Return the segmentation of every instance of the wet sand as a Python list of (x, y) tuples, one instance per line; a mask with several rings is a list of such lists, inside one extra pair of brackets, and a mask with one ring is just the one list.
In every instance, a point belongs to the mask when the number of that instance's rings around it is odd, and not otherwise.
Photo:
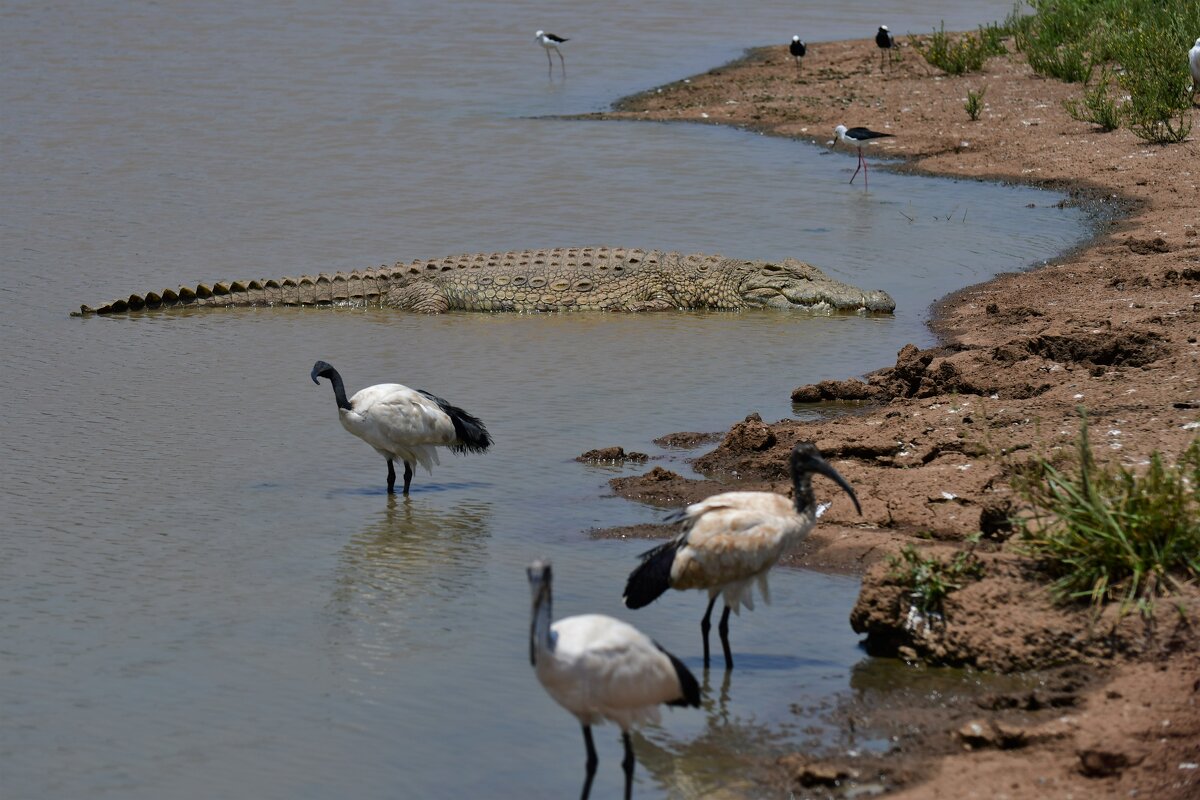
[[(618, 494), (673, 507), (733, 485), (787, 491), (786, 454), (798, 439), (812, 439), (860, 493), (863, 518), (840, 496), (792, 564), (863, 573), (863, 592), (851, 618), (874, 650), (911, 659), (1009, 672), (1035, 671), (1042, 694), (930, 703), (916, 696), (840, 709), (862, 729), (885, 732), (906, 718), (905, 747), (886, 755), (859, 759), (798, 754), (779, 763), (780, 782), (800, 796), (837, 796), (848, 787), (882, 784), (896, 797), (1197, 797), (1200, 791), (1200, 738), (1200, 592), (1194, 587), (1160, 605), (1156, 620), (1056, 606), (1002, 521), (1019, 504), (1008, 479), (1029, 457), (1073, 448), (1085, 408), (1097, 457), (1137, 467), (1156, 450), (1172, 463), (1197, 434), (1200, 406), (1200, 151), (1196, 133), (1182, 145), (1150, 145), (1126, 130), (1105, 133), (1070, 118), (1061, 104), (1081, 88), (1035, 76), (1020, 54), (991, 59), (981, 75), (944, 77), (904, 43), (897, 61), (883, 74), (873, 41), (812, 43), (801, 73), (782, 46), (754, 50), (738, 62), (626, 99), (601, 117), (734, 125), (824, 145), (838, 123), (896, 134), (867, 150), (867, 159), (898, 158), (889, 168), (970, 179), (1017, 182), (1056, 189), (1094, 210), (1098, 231), (1092, 242), (1050, 264), (964, 289), (939, 302), (932, 324), (940, 345), (924, 351), (910, 345), (872, 374), (797, 388), (792, 400), (846, 410), (818, 422), (745, 420), (721, 435), (715, 449), (701, 442), (693, 465), (710, 480), (688, 480), (657, 464), (643, 476), (613, 482)], [(885, 556), (910, 543), (947, 555), (968, 547), (967, 536), (981, 531), (985, 576), (949, 596), (944, 627), (925, 636), (902, 635), (897, 588), (889, 582)], [(658, 525), (598, 532), (597, 536), (668, 536)], [(981, 118), (972, 122), (963, 107), (968, 91), (984, 92)], [(852, 154), (828, 165), (849, 175), (855, 163)]]

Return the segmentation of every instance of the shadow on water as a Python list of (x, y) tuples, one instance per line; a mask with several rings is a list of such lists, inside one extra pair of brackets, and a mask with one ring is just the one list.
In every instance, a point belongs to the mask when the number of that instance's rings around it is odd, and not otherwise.
[[(410, 498), (415, 495), (465, 490), (476, 490), (492, 486), (488, 483), (475, 481), (465, 482), (441, 482), (419, 483), (415, 477), (410, 490)], [(375, 487), (349, 487), (330, 490), (326, 495), (327, 498), (342, 497), (377, 496), (388, 496), (386, 485), (382, 483)], [(402, 496), (393, 494), (390, 499), (397, 502), (403, 502)]]

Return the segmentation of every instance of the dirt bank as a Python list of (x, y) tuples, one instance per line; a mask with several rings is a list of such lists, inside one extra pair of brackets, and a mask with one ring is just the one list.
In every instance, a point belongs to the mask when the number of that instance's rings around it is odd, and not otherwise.
[[(690, 121), (742, 126), (825, 145), (838, 123), (896, 133), (875, 152), (904, 159), (899, 169), (961, 177), (1013, 181), (1057, 189), (1100, 210), (1102, 231), (1088, 246), (1048, 266), (967, 288), (938, 303), (934, 324), (940, 346), (924, 351), (908, 345), (893, 364), (862, 378), (797, 387), (793, 400), (856, 410), (814, 423), (745, 421), (734, 426), (711, 452), (699, 446), (694, 465), (709, 481), (686, 480), (658, 465), (640, 477), (613, 482), (622, 496), (674, 506), (731, 485), (787, 491), (786, 455), (794, 441), (811, 438), (858, 490), (864, 517), (857, 518), (845, 497), (829, 492), (834, 504), (794, 563), (864, 572), (864, 588), (852, 620), (875, 652), (1001, 671), (1042, 670), (1070, 663), (1069, 689), (1060, 705), (1020, 695), (988, 702), (875, 697), (844, 710), (864, 728), (903, 730), (900, 747), (885, 755), (855, 759), (798, 754), (778, 766), (796, 797), (835, 794), (848, 786), (884, 785), (901, 797), (1200, 797), (1200, 639), (1200, 592), (1161, 607), (1155, 622), (1054, 606), (1035, 570), (1012, 548), (1005, 519), (1015, 500), (1007, 478), (1022, 459), (1071, 446), (1079, 431), (1079, 407), (1087, 408), (1095, 452), (1128, 465), (1140, 465), (1156, 449), (1172, 462), (1194, 437), (1200, 414), (1200, 152), (1195, 136), (1183, 145), (1150, 146), (1127, 131), (1104, 133), (1069, 118), (1061, 103), (1079, 88), (1036, 77), (1019, 56), (991, 59), (982, 75), (954, 78), (941, 75), (909, 48), (884, 76), (872, 41), (812, 44), (800, 74), (783, 47), (760, 49), (739, 62), (624, 100), (607, 118)], [(900, 589), (890, 583), (884, 556), (911, 542), (953, 554), (976, 532), (984, 577), (948, 597), (944, 623), (908, 630), (898, 616)], [(981, 119), (971, 122), (963, 107), (968, 91), (985, 91)], [(668, 531), (648, 526), (607, 535), (662, 536)], [(853, 157), (829, 165), (849, 176)]]

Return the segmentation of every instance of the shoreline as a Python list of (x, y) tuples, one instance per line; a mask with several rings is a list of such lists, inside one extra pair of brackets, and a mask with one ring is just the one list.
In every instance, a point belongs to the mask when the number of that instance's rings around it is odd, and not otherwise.
[[(1200, 412), (1200, 151), (1196, 132), (1183, 145), (1149, 145), (1124, 130), (1102, 133), (1067, 116), (1061, 100), (1079, 95), (1079, 87), (1037, 77), (1018, 54), (990, 59), (981, 74), (941, 76), (908, 46), (884, 76), (872, 41), (813, 42), (800, 73), (783, 46), (754, 48), (728, 65), (623, 98), (610, 111), (581, 117), (722, 124), (822, 145), (837, 123), (897, 131), (876, 152), (901, 160), (887, 169), (951, 178), (1000, 181), (1054, 190), (1096, 208), (1093, 236), (1051, 261), (958, 290), (932, 303), (927, 324), (937, 343), (928, 349), (907, 345), (889, 365), (862, 377), (797, 387), (793, 402), (852, 403), (857, 411), (813, 422), (747, 420), (733, 425), (714, 449), (701, 444), (692, 465), (713, 480), (689, 480), (661, 468), (612, 482), (617, 495), (676, 506), (730, 487), (785, 490), (781, 467), (793, 441), (810, 438), (859, 491), (865, 517), (856, 519), (844, 498), (834, 504), (801, 550), (783, 563), (863, 574), (863, 588), (851, 622), (878, 654), (1003, 672), (1032, 673), (1058, 693), (1060, 704), (1015, 696), (986, 705), (966, 695), (941, 714), (917, 698), (849, 700), (843, 709), (861, 730), (889, 731), (899, 717), (911, 722), (901, 752), (874, 757), (796, 754), (776, 764), (781, 786), (802, 796), (838, 796), (848, 788), (883, 785), (891, 797), (1193, 797), (1200, 789), (1200, 757), (1200, 594), (1195, 586), (1161, 605), (1155, 623), (1107, 609), (1102, 616), (1053, 604), (1043, 581), (1014, 548), (1004, 521), (1018, 504), (1007, 479), (1028, 457), (1072, 449), (1079, 432), (1079, 408), (1086, 406), (1096, 458), (1138, 467), (1155, 450), (1171, 463), (1196, 435)], [(886, 557), (906, 545), (946, 556), (969, 549), (984, 562), (985, 577), (947, 596), (944, 627), (915, 634), (897, 618), (902, 590), (889, 578)], [(662, 537), (668, 528), (649, 524), (592, 535)], [(982, 119), (970, 122), (961, 102), (968, 91), (983, 92)]]

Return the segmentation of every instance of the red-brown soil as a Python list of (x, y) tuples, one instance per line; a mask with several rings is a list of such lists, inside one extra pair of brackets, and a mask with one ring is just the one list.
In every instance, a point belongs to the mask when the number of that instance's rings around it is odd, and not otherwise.
[[(815, 422), (745, 420), (692, 463), (710, 481), (687, 480), (658, 465), (639, 477), (613, 481), (619, 495), (673, 507), (733, 486), (789, 491), (785, 457), (796, 440), (811, 439), (858, 491), (863, 517), (840, 494), (792, 564), (862, 572), (865, 584), (852, 620), (874, 652), (1006, 672), (1070, 666), (1046, 685), (1067, 683), (1059, 704), (1016, 696), (987, 705), (976, 698), (932, 705), (911, 697), (848, 708), (863, 727), (907, 730), (899, 751), (850, 763), (813, 763), (803, 754), (780, 761), (781, 778), (798, 797), (819, 797), (878, 781), (903, 798), (1200, 797), (1200, 590), (1159, 602), (1154, 618), (1055, 605), (1037, 568), (1019, 553), (1005, 519), (1019, 504), (1008, 480), (1029, 457), (1072, 449), (1086, 407), (1094, 452), (1101, 458), (1137, 468), (1156, 450), (1172, 463), (1197, 434), (1200, 406), (1200, 152), (1195, 135), (1182, 145), (1151, 146), (1127, 131), (1103, 133), (1070, 118), (1061, 105), (1080, 88), (1036, 77), (1019, 55), (990, 59), (982, 75), (944, 77), (908, 47), (885, 77), (872, 41), (813, 43), (800, 74), (783, 47), (758, 49), (739, 62), (628, 99), (604, 117), (729, 124), (824, 144), (837, 124), (895, 131), (876, 151), (905, 159), (899, 169), (1056, 188), (1096, 208), (1104, 228), (1093, 242), (1055, 263), (962, 290), (940, 302), (933, 325), (941, 344), (924, 352), (910, 345), (874, 374), (797, 388), (793, 400), (856, 409)], [(886, 557), (910, 542), (936, 553), (959, 553), (976, 532), (984, 576), (948, 596), (944, 620), (906, 630), (901, 590), (889, 576)], [(971, 122), (963, 107), (967, 92), (986, 89), (982, 119)], [(604, 535), (664, 536), (663, 527), (643, 526)], [(683, 442), (704, 443), (702, 434), (683, 434)]]

